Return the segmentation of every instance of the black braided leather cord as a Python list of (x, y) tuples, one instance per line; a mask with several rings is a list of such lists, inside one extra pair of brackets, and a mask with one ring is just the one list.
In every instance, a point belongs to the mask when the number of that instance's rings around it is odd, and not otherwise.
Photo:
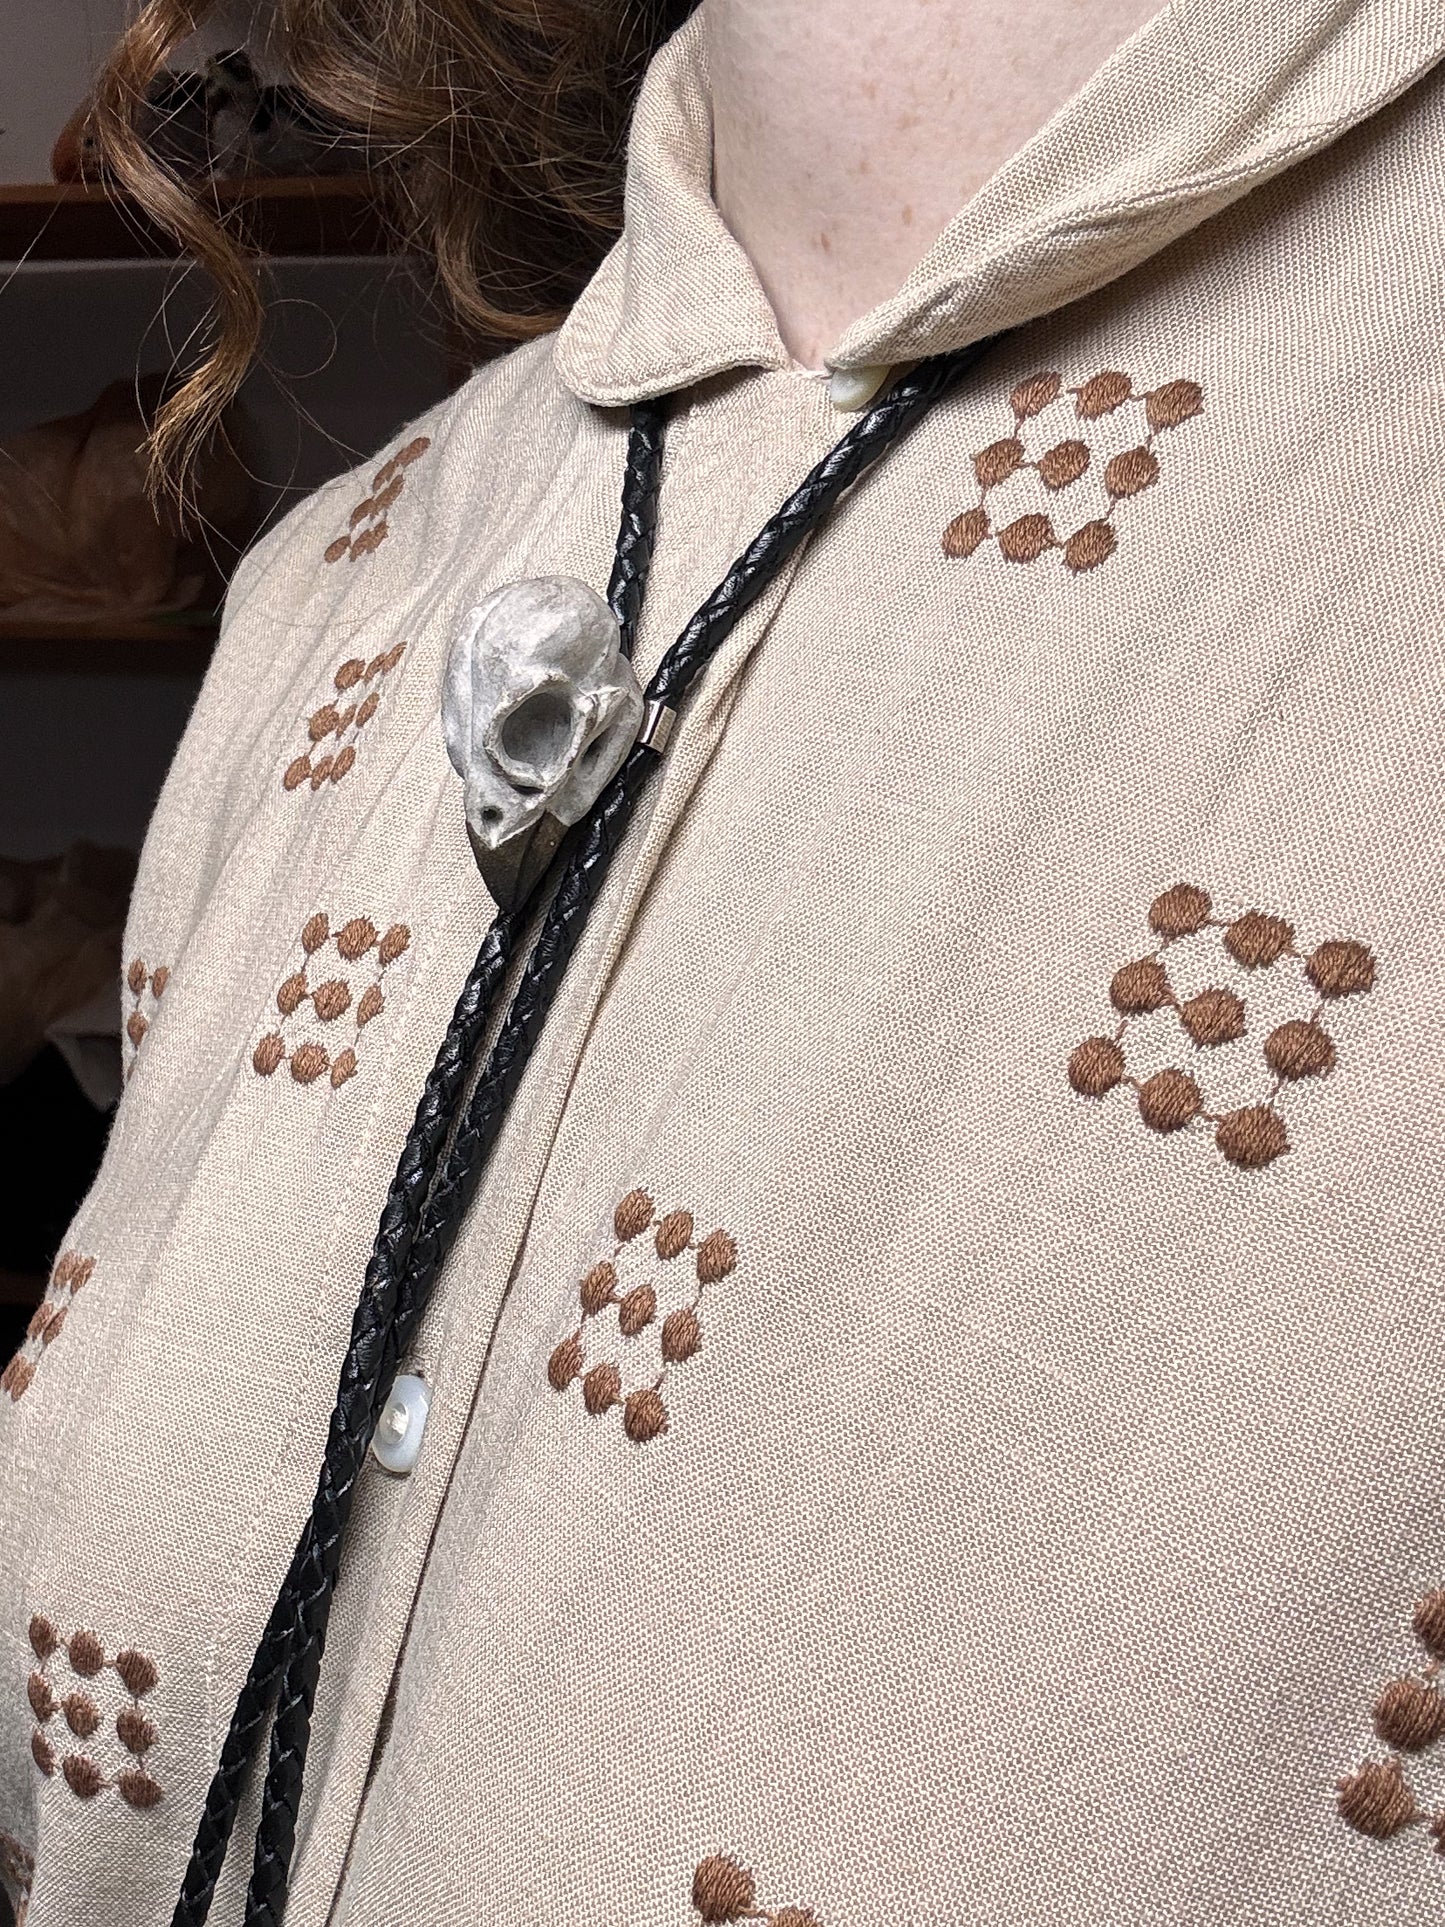
[[(378, 1409), (390, 1385), (380, 1384), (379, 1360), (398, 1357), (419, 1324), (594, 902), (658, 758), (650, 748), (636, 748), (563, 848), (560, 879), (518, 987), (411, 1240), (404, 1306), (397, 1288), (386, 1295), (363, 1291), (309, 1525), (298, 1548), (293, 1590), (296, 1608), (284, 1661), (246, 1913), (246, 1927), (279, 1927), (285, 1903), (316, 1686), (349, 1510)], [(774, 516), (695, 615), (662, 662), (647, 691), (647, 699), (677, 708), (735, 625), (842, 494), (994, 344), (993, 340), (919, 365), (867, 411)]]
[[(353, 1328), (347, 1366), (357, 1353), (358, 1330), (379, 1324), (385, 1333), (368, 1435), (388, 1394), (401, 1354), (420, 1319), (412, 1309), (410, 1251), (448, 1134), (456, 1122), (461, 1096), (522, 926), (521, 914), (498, 914), (483, 941), (427, 1080), (386, 1199)], [(172, 1927), (204, 1927), (232, 1832), (247, 1772), (279, 1682), (298, 1617), (298, 1581), (312, 1539), (308, 1519), (240, 1694), (202, 1813)], [(665, 406), (658, 402), (641, 411), (629, 441), (624, 479), (622, 518), (608, 600), (629, 639), (641, 606), (651, 554), (662, 453)], [(377, 1309), (395, 1277), (401, 1280), (392, 1317), (377, 1319)]]
[(656, 400), (638, 404), (633, 413), (623, 491), (621, 520), (607, 598), (621, 630), (620, 652), (630, 659), (634, 652), (635, 631), (643, 600), (656, 527), (661, 457), (666, 415), (665, 403)]

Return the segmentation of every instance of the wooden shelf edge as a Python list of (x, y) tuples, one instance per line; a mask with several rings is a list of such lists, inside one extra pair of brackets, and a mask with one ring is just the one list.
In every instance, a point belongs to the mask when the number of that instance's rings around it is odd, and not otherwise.
[[(375, 181), (367, 174), (304, 177), (257, 177), (211, 182), (205, 191), (220, 215), (242, 213), (254, 244), (269, 256), (374, 256), (400, 253), (400, 245), (382, 210)], [(0, 260), (32, 262), (178, 259), (182, 252), (168, 235), (154, 225), (131, 197), (94, 184), (0, 183)]]

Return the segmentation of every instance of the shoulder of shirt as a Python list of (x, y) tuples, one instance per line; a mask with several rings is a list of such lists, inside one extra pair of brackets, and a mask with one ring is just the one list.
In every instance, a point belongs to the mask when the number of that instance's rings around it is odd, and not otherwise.
[(425, 441), (429, 460), (406, 473), (409, 490), (425, 496), (435, 492), (435, 477), (453, 467), (443, 458), (459, 440), (470, 452), (485, 460), (488, 436), (546, 395), (556, 395), (561, 387), (553, 370), (554, 333), (519, 346), (482, 366), (452, 394), (398, 429), (378, 450), (324, 484), (293, 507), (250, 548), (234, 571), (227, 599), (227, 621), (242, 608), (301, 616), (313, 594), (326, 586), (326, 576), (316, 568), (330, 545), (344, 535), (355, 509), (375, 494), (375, 480), (403, 450)]

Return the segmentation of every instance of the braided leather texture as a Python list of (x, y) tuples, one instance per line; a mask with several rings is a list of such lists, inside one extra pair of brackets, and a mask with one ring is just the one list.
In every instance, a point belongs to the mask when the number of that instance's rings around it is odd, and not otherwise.
[[(638, 747), (563, 844), (552, 870), (557, 882), (510, 1007), (464, 1108), (461, 1094), (519, 932), (518, 913), (496, 919), (467, 981), (424, 1091), (388, 1196), (356, 1311), (313, 1507), (237, 1705), (201, 1822), (172, 1927), (203, 1927), (234, 1820), (241, 1784), (273, 1690), (276, 1705), (244, 1927), (278, 1927), (284, 1914), (314, 1699), (350, 1508), (371, 1436), (398, 1363), (416, 1333), (611, 863), (659, 760), (652, 749)], [(918, 365), (871, 407), (808, 476), (727, 573), (662, 659), (646, 698), (678, 708), (736, 624), (837, 502), (914, 422), (995, 344), (997, 337)], [(651, 557), (663, 430), (661, 405), (636, 410), (623, 489), (622, 523), (608, 596), (630, 650)]]

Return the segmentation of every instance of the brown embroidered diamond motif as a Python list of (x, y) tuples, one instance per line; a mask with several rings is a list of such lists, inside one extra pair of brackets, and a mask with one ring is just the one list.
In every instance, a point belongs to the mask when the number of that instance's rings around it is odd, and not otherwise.
[(41, 1357), (64, 1327), (74, 1300), (89, 1279), (95, 1267), (95, 1258), (68, 1249), (57, 1258), (44, 1298), (31, 1317), (24, 1341), (0, 1374), (0, 1389), (13, 1403), (18, 1402), (30, 1385)]
[(162, 1799), (162, 1789), (145, 1762), (157, 1739), (157, 1727), (145, 1704), (157, 1685), (158, 1669), (152, 1657), (130, 1646), (110, 1654), (95, 1633), (82, 1627), (64, 1638), (49, 1618), (35, 1614), (28, 1624), (28, 1638), (36, 1663), (28, 1675), (26, 1693), (33, 1720), (31, 1751), (35, 1766), (46, 1779), (59, 1778), (79, 1800), (88, 1802), (104, 1791), (114, 1790), (128, 1807), (143, 1811), (155, 1806)]
[(373, 479), (372, 491), (358, 502), (350, 513), (347, 532), (336, 537), (324, 551), (324, 561), (331, 565), (345, 558), (354, 561), (380, 547), (389, 532), (388, 512), (404, 492), (408, 468), (431, 447), (430, 437), (420, 436), (410, 441), (386, 461)]
[(1417, 1755), (1437, 1745), (1445, 1735), (1445, 1694), (1439, 1685), (1445, 1657), (1445, 1591), (1427, 1593), (1416, 1603), (1412, 1630), (1428, 1658), (1416, 1673), (1387, 1681), (1375, 1700), (1372, 1718), (1375, 1733), (1388, 1749), (1384, 1759), (1367, 1760), (1336, 1783), (1337, 1808), (1342, 1819), (1359, 1833), (1383, 1841), (1423, 1822), (1438, 1854), (1445, 1854), (1445, 1809), (1431, 1816), (1421, 1807), (1407, 1777), (1404, 1755)]
[[(595, 1417), (621, 1406), (623, 1431), (635, 1444), (649, 1443), (668, 1429), (671, 1417), (663, 1394), (671, 1372), (694, 1357), (703, 1345), (699, 1308), (705, 1291), (735, 1271), (738, 1255), (734, 1238), (718, 1229), (697, 1240), (692, 1212), (682, 1208), (659, 1214), (651, 1193), (640, 1187), (628, 1192), (615, 1209), (610, 1254), (592, 1265), (579, 1284), (580, 1322), (552, 1351), (546, 1371), (553, 1390), (563, 1392), (580, 1379), (583, 1407)], [(638, 1344), (646, 1333), (654, 1338), (659, 1369), (625, 1390), (621, 1365), (605, 1358), (589, 1365), (588, 1326), (615, 1308), (620, 1338)]]
[(401, 661), (407, 646), (404, 640), (367, 661), (351, 656), (338, 665), (332, 676), (330, 690), (306, 721), (307, 746), (288, 763), (281, 780), (284, 791), (316, 795), (325, 784), (338, 785), (355, 765), (362, 736), (380, 706), (384, 686)]
[[(1159, 437), (1203, 412), (1203, 389), (1193, 380), (1177, 379), (1140, 391), (1127, 373), (1103, 370), (1076, 387), (1066, 387), (1061, 373), (1047, 369), (1018, 382), (1008, 398), (1014, 421), (1008, 433), (974, 453), (972, 463), (979, 499), (948, 522), (941, 540), (946, 557), (966, 560), (991, 543), (1007, 563), (1030, 564), (1055, 551), (1073, 574), (1086, 573), (1107, 561), (1117, 549), (1116, 519), (1121, 506), (1154, 486), (1161, 474), (1156, 444)], [(1060, 510), (1093, 490), (1093, 513), (1073, 514), (1073, 528), (1060, 533)], [(1108, 444), (1081, 438), (1100, 422), (1114, 432)]]
[(363, 1033), (386, 1009), (385, 979), (410, 946), (412, 933), (406, 924), (394, 923), (382, 931), (366, 916), (353, 917), (334, 930), (326, 913), (319, 911), (308, 919), (299, 936), (301, 958), (276, 991), (275, 1007), (281, 1022), (260, 1038), (252, 1052), (252, 1067), (259, 1076), (270, 1077), (285, 1063), (295, 1084), (312, 1085), (324, 1079), (338, 1089), (356, 1073)]
[[(1147, 913), (1155, 950), (1121, 966), (1110, 981), (1109, 997), (1119, 1021), (1112, 1034), (1087, 1037), (1068, 1058), (1067, 1079), (1076, 1094), (1099, 1101), (1121, 1087), (1133, 1092), (1141, 1120), (1150, 1130), (1168, 1135), (1194, 1127), (1209, 1128), (1223, 1157), (1243, 1169), (1263, 1169), (1291, 1147), (1280, 1101), (1287, 1090), (1334, 1072), (1339, 1050), (1324, 1021), (1331, 1005), (1374, 988), (1377, 967), (1371, 948), (1357, 939), (1328, 939), (1304, 954), (1297, 946), (1294, 926), (1284, 918), (1255, 908), (1225, 919), (1216, 915), (1209, 893), (1196, 884), (1179, 883), (1157, 897)], [(1250, 1102), (1221, 1107), (1206, 1096), (1206, 1055), (1240, 1043), (1252, 1051), (1248, 998), (1237, 989), (1216, 982), (1184, 997), (1177, 989), (1170, 965), (1188, 949), (1196, 966), (1201, 958), (1254, 975), (1285, 973), (1298, 992), (1299, 1013), (1269, 1024), (1257, 1045), (1258, 1092)], [(1176, 1025), (1191, 1049), (1186, 1068), (1168, 1064), (1142, 1075), (1131, 1064), (1129, 1046), (1155, 1018)]]

